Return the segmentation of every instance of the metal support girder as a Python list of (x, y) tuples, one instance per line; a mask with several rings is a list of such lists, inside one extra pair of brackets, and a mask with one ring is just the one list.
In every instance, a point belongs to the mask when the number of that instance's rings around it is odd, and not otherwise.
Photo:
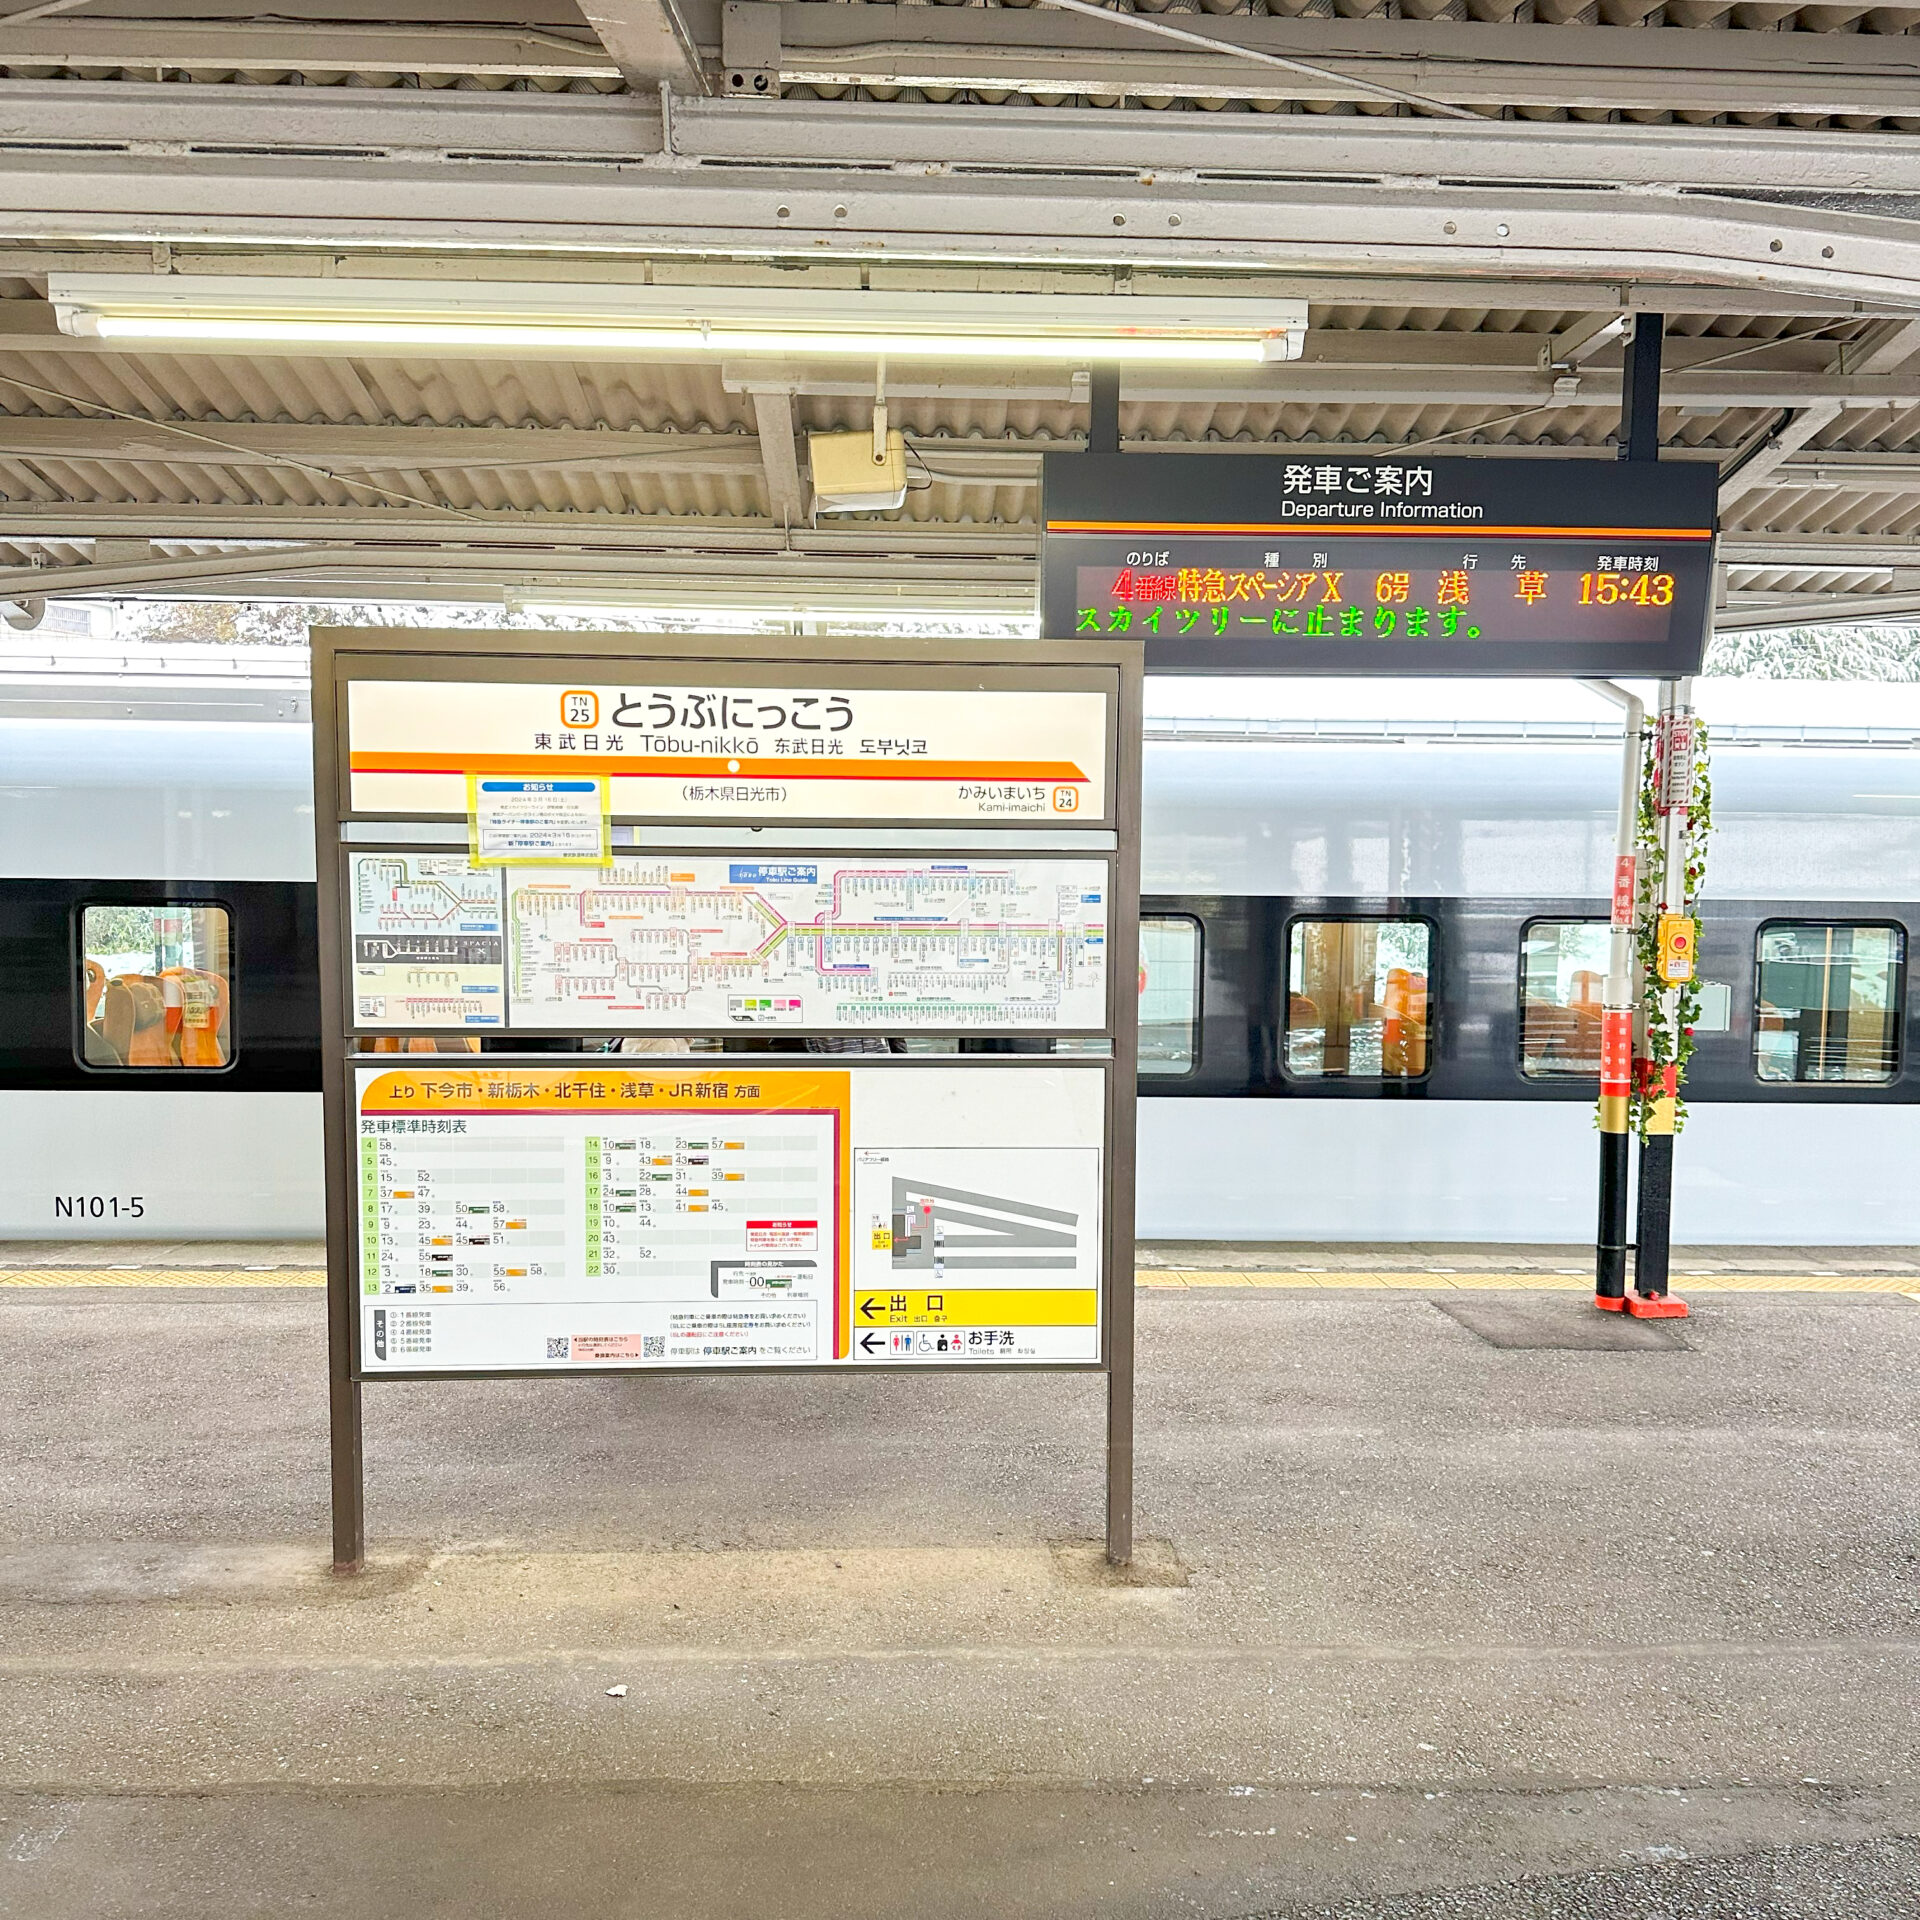
[(1837, 624), (1911, 619), (1920, 614), (1920, 596), (1864, 588), (1856, 593), (1818, 594), (1789, 598), (1773, 596), (1763, 601), (1716, 611), (1712, 622), (1715, 632), (1751, 631), (1805, 624)]
[[(1142, 45), (1126, 25), (1041, 9), (930, 8), (791, 0), (778, 8), (779, 79), (790, 85), (909, 87), (1077, 96), (1296, 102), (1377, 99), (1382, 90), (1472, 108), (1544, 107), (1704, 113), (1893, 116), (1910, 111), (1920, 63), (1901, 34), (1814, 36), (1816, 52), (1786, 42), (1810, 37), (1478, 22), (1211, 16), (1204, 37), (1245, 51), (1218, 53)], [(145, 71), (236, 70), (602, 80), (687, 84), (720, 49), (710, 4), (689, 11), (687, 0), (583, 0), (594, 42), (551, 27), (56, 16), (0, 26), (0, 54), (10, 66)], [(1306, 64), (1311, 73), (1251, 62), (1247, 54)]]
[(0, 17), (0, 57), (10, 66), (93, 70), (354, 72), (440, 76), (612, 80), (621, 77), (617, 61), (602, 45), (549, 28), (272, 22), (260, 20), (93, 19), (59, 16), (13, 25)]
[(768, 493), (770, 515), (776, 524), (789, 529), (803, 524), (807, 517), (806, 490), (800, 473), (792, 394), (784, 388), (755, 388), (750, 390), (760, 451)]
[(0, 542), (90, 543), (99, 537), (138, 537), (159, 542), (347, 542), (423, 550), (519, 551), (561, 566), (583, 558), (662, 554), (767, 555), (798, 553), (853, 562), (1032, 563), (1038, 552), (1038, 531), (1030, 525), (855, 521), (783, 531), (766, 517), (583, 513), (491, 509), (454, 512), (438, 509), (104, 502), (14, 501), (0, 502)]
[[(1311, 174), (1384, 184), (1410, 181), (1694, 190), (1724, 187), (1742, 194), (1902, 193), (1920, 190), (1920, 143), (1898, 134), (1721, 125), (1500, 121), (1444, 124), (1393, 116), (1201, 114), (964, 104), (686, 98), (674, 102), (675, 158), (682, 165), (799, 162), (856, 168), (960, 164), (1034, 173), (1093, 168), (1152, 173), (1176, 189), (1205, 174)], [(404, 155), (422, 163), (457, 156), (489, 173), (518, 159), (616, 166), (659, 161), (663, 142), (657, 98), (616, 94), (283, 87), (8, 78), (0, 81), (0, 123), (9, 142), (165, 153), (202, 146), (256, 151), (268, 159), (274, 146), (374, 159)], [(1707, 57), (1763, 42), (1781, 59), (1877, 44), (1874, 36), (1832, 37), (1696, 34)], [(1579, 29), (1538, 29), (1560, 45)], [(1614, 304), (1598, 287), (1590, 309)]]
[(1721, 484), (1718, 495), (1719, 508), (1723, 515), (1734, 502), (1770, 483), (1791, 455), (1840, 417), (1842, 409), (1838, 402), (1824, 402), (1803, 409), (1771, 436), (1757, 453)]
[[(798, 554), (827, 563), (976, 567), (1031, 568), (1038, 555), (1038, 529), (1032, 524), (943, 525), (915, 522), (871, 522), (783, 530), (765, 518), (545, 513), (496, 510), (449, 515), (431, 511), (320, 507), (39, 502), (0, 503), (0, 542), (41, 549), (90, 545), (99, 538), (135, 538), (160, 543), (282, 543), (292, 546), (331, 540), (414, 560), (495, 565), (504, 557), (553, 568), (626, 564), (635, 556), (766, 557)], [(1920, 537), (1880, 534), (1777, 533), (1738, 529), (1720, 536), (1719, 556), (1727, 565), (1748, 570), (1863, 571), (1920, 565)]]
[(1891, 373), (1901, 368), (1920, 354), (1920, 318), (1885, 321), (1878, 331), (1877, 336), (1863, 352), (1848, 355), (1849, 370), (1871, 375)]
[[(756, 439), (744, 434), (653, 433), (638, 431), (585, 431), (574, 428), (509, 428), (195, 421), (178, 423), (89, 417), (0, 414), (0, 460), (13, 458), (96, 461), (109, 460), (224, 469), (323, 467), (345, 473), (411, 471), (489, 474), (542, 471), (672, 474), (751, 474), (762, 457)], [(0, 331), (0, 351), (15, 343)], [(0, 374), (0, 395), (10, 392)]]
[(1538, 350), (1537, 363), (1541, 370), (1559, 369), (1574, 370), (1616, 343), (1632, 324), (1635, 316), (1628, 311), (1588, 315), (1562, 332), (1549, 338)]
[(1094, 370), (1089, 385), (1089, 418), (1086, 449), (1092, 453), (1117, 455), (1121, 450), (1120, 415), (1120, 376), (1117, 368), (1107, 367)]
[(1633, 333), (1628, 344), (1623, 373), (1619, 451), (1621, 459), (1635, 463), (1650, 463), (1659, 461), (1659, 416), (1661, 407), (1664, 318), (1658, 313), (1642, 313), (1636, 316)]
[[(1128, 369), (1128, 404), (1320, 407), (1372, 406), (1513, 409), (1560, 404), (1553, 377), (1528, 365), (1472, 364), (1476, 336), (1436, 336), (1458, 341), (1465, 364), (1299, 361), (1261, 371)], [(352, 461), (380, 465), (377, 435), (390, 436), (394, 455), (436, 466), (466, 464), (464, 442), (475, 466), (662, 462), (662, 470), (724, 470), (751, 457), (691, 435), (648, 437), (559, 429), (460, 430), (331, 427), (313, 429), (312, 447), (344, 444)], [(1830, 403), (1852, 412), (1920, 406), (1920, 363), (1895, 375), (1856, 375), (1809, 371), (1669, 368), (1663, 378), (1663, 405), (1705, 412), (1776, 412)], [(220, 440), (262, 454), (256, 465), (328, 456), (302, 450), (299, 429), (194, 421), (169, 434), (160, 423), (127, 423), (127, 455), (104, 424), (56, 420), (43, 430), (0, 418), (0, 444), (53, 456), (61, 443), (58, 427), (76, 428), (68, 444), (96, 456), (195, 461), (197, 444)], [(1070, 400), (1076, 391), (1065, 374), (1026, 374), (983, 365), (967, 375), (942, 368), (917, 372), (889, 367), (888, 392), (898, 399)], [(801, 394), (870, 400), (873, 365), (825, 361), (816, 367), (726, 362), (725, 384), (742, 394), (773, 385)], [(1599, 415), (1618, 410), (1625, 384), (1620, 370), (1582, 374), (1576, 406)], [(268, 351), (274, 359), (366, 359), (367, 349), (339, 342)], [(528, 358), (527, 348), (438, 347), (437, 360)], [(168, 342), (167, 357), (233, 358), (231, 343)], [(0, 368), (11, 352), (35, 352), (29, 340), (0, 331)], [(647, 355), (652, 365), (699, 363), (695, 356), (656, 350)], [(208, 464), (227, 464), (208, 446)]]
[[(578, 0), (580, 11), (627, 84), (645, 89), (664, 85), (695, 92), (708, 90), (687, 0)], [(710, 41), (713, 32), (709, 24), (705, 37)]]
[(930, 8), (790, 0), (780, 7), (780, 73), (787, 84), (945, 88), (1049, 95), (1297, 101), (1364, 100), (1382, 86), (1465, 107), (1597, 108), (1723, 113), (1894, 114), (1909, 111), (1920, 76), (1920, 57), (1897, 36), (1847, 36), (1844, 48), (1822, 46), (1817, 60), (1775, 36), (1478, 22), (1213, 16), (1204, 22), (1207, 37), (1236, 47), (1314, 64), (1319, 74), (1290, 73), (1224, 54), (1145, 48), (1122, 26), (1045, 9)]
[[(1032, 556), (1002, 563), (893, 556), (878, 573), (869, 564), (856, 574), (831, 556), (795, 556), (777, 549), (746, 553), (683, 551), (648, 555), (643, 589), (637, 588), (633, 553), (547, 554), (516, 550), (338, 544), (282, 546), (151, 559), (142, 563), (24, 567), (0, 570), (0, 602), (32, 595), (61, 598), (267, 583), (279, 597), (293, 597), (303, 583), (334, 581), (378, 593), (432, 598), (439, 587), (457, 585), (512, 589), (528, 600), (580, 590), (611, 599), (643, 592), (650, 603), (675, 595), (711, 604), (812, 602), (840, 606), (872, 604), (1029, 614), (1034, 600)], [(0, 545), (18, 544), (0, 531)]]
[[(816, 122), (823, 140), (811, 165), (705, 165), (681, 152), (622, 166), (571, 160), (421, 163), (417, 157), (217, 151), (177, 143), (168, 150), (14, 151), (0, 181), (0, 239), (55, 245), (148, 244), (524, 253), (674, 254), (784, 253), (816, 259), (1110, 264), (1337, 276), (1457, 280), (1464, 300), (1484, 305), (1496, 286), (1594, 307), (1624, 304), (1622, 286), (1741, 287), (1778, 313), (1802, 301), (1837, 302), (1840, 310), (1920, 309), (1920, 223), (1816, 207), (1637, 190), (1471, 188), (1433, 177), (1374, 186), (1322, 175), (1276, 195), (1265, 179), (1167, 179), (1138, 166), (1128, 173), (989, 171), (821, 168), (828, 132), (857, 125), (864, 108), (852, 107), (837, 120)], [(712, 101), (705, 110), (753, 117), (757, 104)], [(1448, 125), (1441, 137), (1471, 139), (1477, 130)]]
[(1920, 565), (1920, 539), (1897, 535), (1777, 534), (1743, 531), (1719, 536), (1717, 557), (1730, 566), (1747, 570), (1784, 571), (1874, 570)]

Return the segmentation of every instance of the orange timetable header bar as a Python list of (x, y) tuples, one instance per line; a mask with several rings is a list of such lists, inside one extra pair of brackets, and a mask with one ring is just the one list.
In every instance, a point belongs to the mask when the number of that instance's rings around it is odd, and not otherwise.
[(362, 1086), (358, 1110), (365, 1115), (531, 1112), (570, 1113), (735, 1106), (758, 1111), (831, 1110), (846, 1113), (850, 1084), (847, 1070), (753, 1070), (692, 1068), (676, 1064), (647, 1070), (613, 1066), (602, 1069), (479, 1068), (409, 1069), (383, 1072)]

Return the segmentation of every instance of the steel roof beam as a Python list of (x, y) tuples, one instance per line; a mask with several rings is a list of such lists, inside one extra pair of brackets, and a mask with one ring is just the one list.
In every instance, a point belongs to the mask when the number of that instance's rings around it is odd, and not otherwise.
[(1047, 180), (890, 170), (849, 180), (800, 168), (578, 168), (567, 164), (422, 167), (321, 155), (48, 153), (16, 152), (0, 175), (0, 239), (72, 247), (77, 241), (363, 249), (452, 248), (483, 254), (542, 252), (810, 255), (817, 259), (1164, 266), (1331, 276), (1346, 272), (1534, 283), (1533, 304), (1559, 304), (1570, 286), (1592, 286), (1595, 265), (1643, 290), (1664, 281), (1763, 289), (1776, 310), (1802, 296), (1879, 309), (1920, 308), (1920, 225), (1907, 220), (1672, 193), (1473, 190), (1444, 185), (1372, 187), (1311, 182), (1277, 194), (1269, 181), (1181, 182), (1059, 175)]
[(714, 37), (712, 18), (720, 10), (715, 0), (701, 0), (697, 7), (689, 0), (577, 0), (581, 13), (629, 86), (645, 89), (666, 85), (693, 92), (708, 90), (700, 56), (695, 13), (703, 18), (709, 43)]
[[(618, 565), (635, 554), (803, 556), (820, 561), (1032, 566), (1038, 552), (1039, 530), (1031, 523), (974, 525), (871, 521), (784, 530), (763, 517), (576, 514), (503, 510), (440, 515), (426, 510), (387, 512), (358, 508), (104, 503), (14, 503), (0, 504), (0, 541), (38, 545), (92, 543), (101, 536), (140, 536), (154, 542), (352, 542), (412, 554), (424, 565), (466, 552), (520, 553), (529, 565)], [(1718, 557), (1728, 566), (1767, 571), (1912, 566), (1920, 556), (1920, 536), (1735, 530), (1722, 536)]]
[(1718, 507), (1722, 514), (1748, 494), (1768, 486), (1789, 457), (1841, 417), (1842, 407), (1838, 401), (1825, 401), (1804, 408), (1769, 437), (1718, 489)]
[[(108, 460), (212, 471), (335, 470), (349, 486), (358, 475), (477, 476), (541, 473), (759, 477), (769, 468), (760, 440), (750, 435), (584, 434), (574, 429), (285, 426), (209, 421), (200, 429), (225, 447), (115, 421), (0, 415), (0, 459), (90, 463)], [(1079, 439), (979, 440), (930, 435), (909, 437), (920, 466), (939, 483), (1025, 490), (1038, 488), (1042, 454), (1076, 450)], [(1920, 492), (1920, 454), (1840, 451), (1787, 455), (1763, 477), (1767, 489), (1855, 494), (1865, 498)], [(1130, 453), (1186, 457), (1248, 454), (1315, 457), (1337, 450), (1353, 457), (1394, 457), (1396, 441), (1254, 440), (1167, 441), (1129, 434), (1122, 443)], [(1444, 444), (1449, 456), (1554, 461), (1615, 459), (1612, 443), (1506, 445), (1457, 440)], [(1725, 463), (1734, 451), (1729, 447), (1668, 445), (1662, 459)], [(806, 519), (803, 497), (789, 523)], [(801, 485), (795, 445), (794, 485)]]
[(9, 66), (99, 70), (404, 74), (421, 76), (620, 80), (621, 66), (597, 39), (550, 28), (391, 25), (385, 24), (317, 25), (249, 20), (99, 19), (62, 15), (13, 26), (0, 18), (0, 61)]
[[(1043, 9), (935, 8), (791, 1), (779, 7), (779, 79), (790, 85), (913, 87), (1051, 96), (1287, 102), (1370, 101), (1383, 86), (1464, 107), (1884, 116), (1910, 113), (1920, 62), (1904, 35), (1708, 34), (1676, 29), (1215, 16), (1206, 21), (1206, 36), (1260, 54), (1306, 62), (1322, 71), (1298, 74), (1231, 55), (1141, 46), (1121, 25)], [(704, 61), (718, 56), (710, 4), (691, 15), (685, 0), (584, 0), (590, 37), (549, 26), (185, 18), (58, 15), (11, 25), (0, 19), (0, 60), (11, 66), (92, 70), (343, 73), (613, 81), (696, 85)]]
[[(293, 468), (309, 462), (352, 473), (395, 471), (486, 473), (564, 471), (752, 475), (761, 467), (761, 447), (751, 435), (527, 428), (319, 425), (220, 421), (138, 422), (109, 418), (0, 414), (0, 458), (128, 461), (214, 468)], [(0, 398), (17, 398), (0, 374)]]
[(382, 543), (428, 555), (463, 547), (517, 549), (563, 565), (587, 557), (661, 553), (794, 554), (853, 561), (942, 560), (961, 566), (1005, 560), (1031, 565), (1038, 550), (1038, 529), (1030, 524), (961, 524), (851, 520), (784, 530), (764, 516), (682, 516), (503, 509), (448, 510), (214, 503), (38, 502), (0, 501), (0, 540), (91, 543), (100, 536), (139, 535), (155, 542), (235, 541), (304, 543), (318, 540)]
[(704, 602), (880, 604), (1028, 614), (1034, 605), (1031, 559), (998, 568), (972, 560), (963, 569), (897, 556), (882, 579), (851, 579), (812, 560), (783, 553), (752, 555), (685, 552), (648, 557), (644, 586), (637, 585), (632, 556), (619, 554), (548, 556), (454, 549), (442, 552), (376, 546), (291, 544), (275, 548), (169, 557), (116, 566), (67, 565), (0, 569), (0, 598), (173, 592), (190, 587), (263, 585), (287, 598), (299, 582), (329, 581), (335, 593), (350, 585), (380, 594), (434, 597), (434, 588), (458, 581), (516, 588), (525, 600), (564, 596), (570, 589), (589, 589), (604, 598), (659, 600), (673, 594)]
[[(722, 98), (674, 103), (675, 161), (835, 163), (854, 170), (917, 163), (984, 172), (1110, 171), (1229, 179), (1244, 172), (1357, 179), (1677, 188), (1725, 187), (1743, 192), (1920, 191), (1920, 144), (1900, 134), (1783, 128), (1487, 121), (1471, 125), (1372, 115), (1166, 113), (1059, 108)], [(50, 142), (149, 149), (326, 148), (343, 157), (455, 160), (469, 167), (562, 159), (608, 167), (660, 161), (663, 142), (657, 98), (646, 96), (485, 91), (238, 87), (205, 83), (0, 79), (0, 150)], [(1715, 34), (1710, 44), (1767, 41), (1776, 58), (1812, 58), (1837, 43), (1813, 35)], [(1848, 36), (1836, 44), (1853, 51), (1876, 43), (1871, 36)], [(1538, 29), (1558, 41), (1578, 29)]]
[(783, 387), (753, 388), (751, 395), (771, 518), (783, 528), (794, 528), (807, 519), (806, 489), (800, 469), (792, 392)]
[(1920, 55), (1901, 35), (1825, 36), (1734, 34), (1665, 29), (1233, 16), (1207, 18), (1207, 37), (1259, 52), (1307, 61), (1346, 76), (1350, 83), (1253, 66), (1233, 57), (1143, 48), (1117, 25), (1043, 9), (933, 8), (788, 0), (780, 9), (780, 75), (787, 84), (956, 88), (1028, 94), (1267, 101), (1362, 101), (1382, 85), (1455, 105), (1743, 113), (1898, 114), (1909, 112), (1920, 77)]

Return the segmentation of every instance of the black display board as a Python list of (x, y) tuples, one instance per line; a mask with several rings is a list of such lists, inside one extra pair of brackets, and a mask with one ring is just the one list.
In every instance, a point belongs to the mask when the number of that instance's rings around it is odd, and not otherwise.
[(1713, 464), (1352, 456), (1319, 457), (1296, 453), (1052, 454), (1043, 459), (1043, 631), (1049, 638), (1144, 638), (1149, 674), (1507, 674), (1679, 676), (1699, 670), (1710, 623), (1718, 474)]

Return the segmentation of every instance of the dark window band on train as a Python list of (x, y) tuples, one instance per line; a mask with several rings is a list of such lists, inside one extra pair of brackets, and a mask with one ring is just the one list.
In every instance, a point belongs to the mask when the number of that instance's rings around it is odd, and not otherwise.
[(19, 1090), (174, 1091), (215, 1094), (317, 1091), (321, 1083), (315, 889), (306, 881), (8, 879), (0, 886), (0, 1087)]
[[(1140, 1080), (1147, 1096), (1591, 1100), (1608, 927), (1595, 901), (1152, 896), (1143, 901)], [(320, 1084), (312, 886), (298, 882), (187, 883), (11, 881), (0, 915), (0, 1012), (7, 1016), (0, 1085), (44, 1088), (95, 1085), (307, 1089)], [(1711, 901), (1703, 918), (1700, 999), (1689, 1099), (1707, 1102), (1909, 1102), (1920, 1097), (1906, 1070), (1920, 1027), (1907, 976), (1907, 945), (1920, 905)], [(471, 1045), (421, 1039), (421, 1051)]]

